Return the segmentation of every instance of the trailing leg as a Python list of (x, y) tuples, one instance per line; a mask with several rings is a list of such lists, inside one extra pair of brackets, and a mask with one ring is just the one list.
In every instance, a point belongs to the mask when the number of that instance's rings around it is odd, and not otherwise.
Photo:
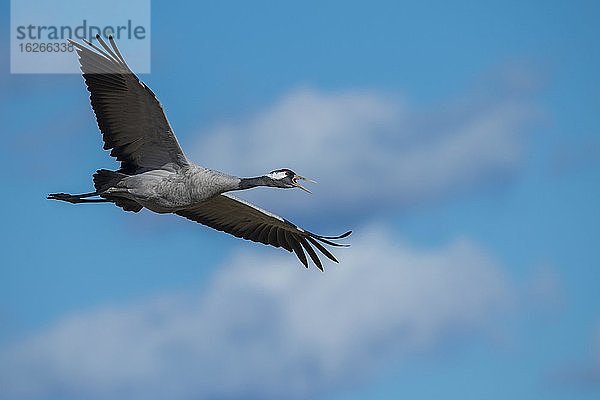
[(64, 201), (74, 204), (81, 203), (94, 203), (107, 202), (111, 202), (111, 200), (101, 198), (99, 199), (88, 199), (88, 197), (98, 196), (98, 192), (90, 192), (92, 193), (78, 194), (57, 193), (49, 194), (46, 199), (50, 199)]
[[(120, 181), (128, 176), (128, 175), (119, 172), (102, 169), (97, 171), (93, 176), (94, 185), (96, 190), (95, 192), (80, 194), (75, 194), (59, 193), (49, 194), (47, 198), (50, 199), (64, 201), (74, 204), (83, 203), (113, 203), (126, 211), (139, 212), (143, 207), (134, 200), (124, 197), (119, 193), (115, 193), (114, 188), (119, 186)], [(87, 199), (98, 195), (101, 198), (91, 199)], [(126, 188), (121, 189), (126, 192)]]

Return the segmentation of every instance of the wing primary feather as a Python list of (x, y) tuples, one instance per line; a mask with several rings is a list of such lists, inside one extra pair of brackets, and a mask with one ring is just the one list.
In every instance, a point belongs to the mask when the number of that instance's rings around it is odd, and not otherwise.
[(336, 247), (349, 247), (349, 245), (345, 244), (339, 244), (323, 238), (323, 237), (316, 235), (312, 235), (310, 236), (317, 240), (318, 240), (328, 245)]
[(109, 41), (114, 51), (123, 65), (129, 70), (131, 70), (126, 62), (123, 57), (118, 48), (114, 39), (111, 34), (111, 36), (109, 36)]
[(101, 45), (105, 50), (107, 52), (110, 54), (112, 59), (118, 64), (120, 64), (118, 56), (113, 52), (113, 51), (106, 43), (102, 38), (101, 35), (97, 34), (96, 37), (96, 38)]
[(318, 256), (314, 250), (306, 240), (305, 238), (301, 238), (300, 242), (304, 248), (308, 253), (310, 257), (317, 267), (318, 267), (323, 273), (324, 269), (320, 260)]
[(330, 236), (314, 235), (317, 236), (323, 239), (329, 239), (333, 240), (338, 239), (342, 239), (348, 237), (351, 233), (352, 235), (352, 231), (350, 230), (341, 235), (337, 236)]
[(293, 236), (291, 233), (286, 232), (285, 235), (292, 247), (294, 252), (302, 263), (303, 263), (306, 268), (308, 268), (308, 262), (303, 250), (299, 243)]
[(313, 238), (311, 237), (307, 237), (307, 240), (311, 243), (316, 247), (326, 256), (331, 260), (337, 263), (339, 263), (339, 261), (322, 245)]
[[(84, 39), (85, 43), (87, 44), (95, 50), (101, 55), (105, 57), (112, 62), (116, 62), (116, 60), (113, 60), (111, 56), (107, 53), (98, 47), (90, 41)], [(81, 51), (85, 53), (86, 52), (91, 52), (92, 54), (96, 54), (84, 46), (81, 45), (81, 44), (70, 39), (66, 39)]]

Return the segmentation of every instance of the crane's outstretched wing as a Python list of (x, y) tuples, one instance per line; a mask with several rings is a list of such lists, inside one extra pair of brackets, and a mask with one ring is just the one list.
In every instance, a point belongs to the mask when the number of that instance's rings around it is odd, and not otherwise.
[(96, 36), (103, 50), (85, 39), (87, 46), (68, 40), (76, 47), (82, 73), (90, 95), (91, 104), (95, 113), (98, 125), (103, 135), (105, 150), (113, 149), (110, 154), (122, 163), (120, 171), (129, 174), (134, 174), (154, 169), (176, 170), (189, 164), (155, 95), (129, 68), (118, 49), (112, 37), (109, 36), (110, 48), (98, 34)]
[(334, 262), (339, 262), (321, 243), (338, 247), (344, 247), (348, 246), (330, 241), (344, 238), (351, 234), (351, 230), (342, 235), (333, 237), (320, 236), (304, 230), (296, 226), (290, 222), (278, 216), (228, 194), (223, 194), (214, 197), (193, 207), (176, 212), (176, 214), (238, 237), (285, 249), (296, 254), (300, 261), (308, 268), (308, 261), (304, 249), (318, 268), (323, 271), (323, 266), (313, 246)]

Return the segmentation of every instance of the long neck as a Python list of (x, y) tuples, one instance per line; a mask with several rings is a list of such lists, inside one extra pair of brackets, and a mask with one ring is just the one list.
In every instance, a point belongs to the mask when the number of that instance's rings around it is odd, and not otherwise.
[(239, 190), (242, 190), (260, 186), (274, 186), (272, 179), (266, 176), (258, 176), (260, 177), (246, 178), (241, 178), (239, 184)]

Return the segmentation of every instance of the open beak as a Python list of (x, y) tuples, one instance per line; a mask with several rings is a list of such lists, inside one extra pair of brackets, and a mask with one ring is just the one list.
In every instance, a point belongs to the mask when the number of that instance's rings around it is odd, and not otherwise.
[(307, 192), (308, 193), (312, 193), (310, 190), (304, 187), (297, 182), (299, 180), (308, 181), (306, 182), (316, 183), (316, 181), (297, 175), (295, 175), (292, 180), (293, 185)]

